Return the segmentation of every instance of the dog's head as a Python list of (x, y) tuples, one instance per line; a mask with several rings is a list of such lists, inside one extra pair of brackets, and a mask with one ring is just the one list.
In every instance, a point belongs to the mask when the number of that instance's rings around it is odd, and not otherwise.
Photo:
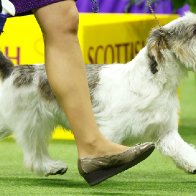
[(148, 54), (151, 61), (151, 68), (153, 72), (157, 72), (157, 65), (161, 64), (165, 62), (178, 62), (178, 64), (183, 64), (188, 70), (196, 71), (196, 14), (191, 13), (187, 13), (186, 15), (171, 22), (161, 28), (153, 29), (151, 32), (147, 42)]

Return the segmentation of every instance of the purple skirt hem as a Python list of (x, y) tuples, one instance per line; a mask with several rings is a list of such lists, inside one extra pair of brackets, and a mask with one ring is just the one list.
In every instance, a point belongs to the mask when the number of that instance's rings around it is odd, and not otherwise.
[(40, 8), (50, 4), (56, 3), (64, 0), (9, 0), (14, 4), (16, 11), (16, 16), (19, 15), (27, 15), (32, 13), (32, 10)]

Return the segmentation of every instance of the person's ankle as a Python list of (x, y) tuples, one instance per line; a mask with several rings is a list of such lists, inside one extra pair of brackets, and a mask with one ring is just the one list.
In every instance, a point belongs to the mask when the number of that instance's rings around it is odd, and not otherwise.
[(100, 140), (96, 138), (90, 139), (86, 140), (86, 141), (79, 145), (78, 146), (79, 158), (90, 157), (95, 157), (103, 155), (105, 155), (105, 150), (106, 152), (105, 144), (106, 146), (105, 142)]

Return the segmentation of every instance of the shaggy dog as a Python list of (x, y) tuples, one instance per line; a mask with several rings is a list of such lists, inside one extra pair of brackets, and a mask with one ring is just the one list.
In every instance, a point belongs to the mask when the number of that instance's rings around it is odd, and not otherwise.
[[(177, 92), (180, 80), (186, 75), (188, 71), (196, 71), (196, 15), (192, 13), (188, 13), (183, 17), (175, 20), (161, 28), (155, 29), (151, 32), (146, 45), (132, 61), (125, 64), (99, 65), (90, 65), (86, 67), (94, 114), (101, 131), (109, 139), (115, 142), (120, 143), (131, 141), (154, 141), (157, 149), (163, 154), (171, 157), (178, 166), (188, 172), (192, 173), (196, 173), (196, 152), (195, 148), (184, 141), (178, 133), (178, 120), (179, 104)], [(66, 173), (67, 167), (63, 162), (54, 160), (48, 155), (48, 141), (51, 135), (53, 128), (58, 125), (68, 128), (66, 117), (57, 102), (52, 92), (48, 83), (44, 66), (45, 65), (13, 66), (12, 63), (1, 54), (0, 61), (0, 139), (13, 134), (23, 150), (25, 165), (36, 173), (43, 175), (58, 174)]]

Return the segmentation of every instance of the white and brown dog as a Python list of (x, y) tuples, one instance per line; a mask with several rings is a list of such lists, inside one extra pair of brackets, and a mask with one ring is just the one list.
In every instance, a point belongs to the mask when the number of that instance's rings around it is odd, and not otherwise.
[[(147, 44), (132, 61), (126, 64), (98, 65), (90, 65), (86, 67), (93, 107), (95, 117), (102, 133), (109, 139), (115, 142), (121, 143), (129, 141), (152, 141), (156, 143), (156, 148), (162, 153), (172, 158), (177, 165), (186, 171), (192, 173), (196, 173), (196, 150), (193, 146), (186, 143), (181, 137), (178, 132), (178, 120), (179, 104), (177, 92), (180, 80), (187, 74), (187, 71), (196, 71), (196, 14), (189, 13), (185, 16), (175, 20), (161, 28), (156, 29), (152, 31), (148, 39)], [(63, 174), (67, 169), (66, 165), (60, 161), (52, 160), (48, 153), (48, 140), (54, 127), (59, 124), (68, 128), (68, 123), (51, 90), (47, 80), (44, 65), (15, 66), (1, 54), (0, 57), (0, 138), (14, 134), (17, 141), (22, 147), (24, 154), (25, 165), (37, 173), (44, 175), (57, 174)]]

